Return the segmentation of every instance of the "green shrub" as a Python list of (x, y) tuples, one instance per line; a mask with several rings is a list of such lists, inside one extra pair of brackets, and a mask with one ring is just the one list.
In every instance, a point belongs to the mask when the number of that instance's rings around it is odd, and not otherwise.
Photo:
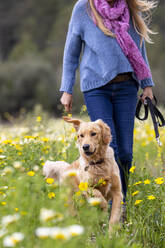
[(28, 57), (23, 59), (16, 63), (12, 62), (5, 63), (1, 64), (0, 69), (0, 100), (1, 98), (0, 105), (0, 113), (2, 114), (6, 112), (10, 112), (11, 113), (19, 111), (22, 107), (28, 109), (26, 110), (30, 110), (38, 103), (42, 105), (45, 110), (50, 110), (55, 109), (59, 101), (57, 91), (56, 76), (51, 64), (47, 61), (42, 60), (44, 59), (33, 57)]

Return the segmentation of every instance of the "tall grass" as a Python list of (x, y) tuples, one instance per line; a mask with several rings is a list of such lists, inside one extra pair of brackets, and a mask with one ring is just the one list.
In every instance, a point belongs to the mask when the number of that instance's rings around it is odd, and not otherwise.
[[(11, 247), (42, 248), (58, 247), (101, 248), (105, 247), (122, 248), (132, 247), (133, 248), (149, 247), (156, 248), (161, 248), (165, 247), (165, 212), (164, 173), (163, 168), (165, 164), (165, 129), (161, 129), (162, 147), (158, 147), (154, 139), (154, 135), (151, 123), (149, 121), (142, 124), (137, 122), (135, 129), (134, 152), (134, 160), (130, 175), (127, 200), (127, 220), (124, 224), (115, 228), (114, 233), (110, 240), (108, 236), (108, 214), (104, 213), (100, 210), (99, 205), (95, 206), (91, 206), (83, 197), (81, 190), (76, 193), (73, 198), (74, 206), (74, 212), (68, 204), (68, 200), (70, 193), (70, 188), (62, 186), (59, 187), (58, 182), (53, 182), (45, 179), (42, 174), (42, 169), (46, 160), (64, 160), (70, 163), (78, 157), (78, 151), (76, 147), (76, 137), (74, 128), (70, 124), (65, 124), (62, 120), (48, 119), (46, 115), (41, 116), (29, 115), (25, 122), (5, 126), (1, 125), (0, 158), (0, 247)], [(22, 238), (12, 235), (18, 231)], [(78, 225), (75, 230), (72, 225)], [(48, 229), (37, 229), (42, 227)]]

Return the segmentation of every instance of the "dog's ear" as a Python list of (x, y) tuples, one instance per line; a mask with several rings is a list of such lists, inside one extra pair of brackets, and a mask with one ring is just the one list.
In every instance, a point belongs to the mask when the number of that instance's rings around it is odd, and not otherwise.
[(81, 121), (77, 119), (71, 119), (71, 118), (67, 116), (63, 116), (64, 121), (68, 122), (69, 123), (73, 123), (74, 127), (76, 130), (77, 132), (78, 130), (80, 125), (82, 121)]
[(108, 125), (100, 119), (99, 118), (96, 122), (100, 127), (102, 131), (102, 135), (103, 143), (107, 145), (108, 144), (109, 144), (112, 138), (110, 129)]

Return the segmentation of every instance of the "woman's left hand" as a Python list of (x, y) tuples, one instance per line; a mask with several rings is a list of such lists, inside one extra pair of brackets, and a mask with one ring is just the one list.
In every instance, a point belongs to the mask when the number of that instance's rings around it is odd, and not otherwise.
[(141, 99), (144, 104), (144, 102), (146, 97), (149, 97), (152, 101), (153, 97), (153, 94), (152, 87), (148, 86), (149, 87), (145, 87), (143, 90), (143, 93)]

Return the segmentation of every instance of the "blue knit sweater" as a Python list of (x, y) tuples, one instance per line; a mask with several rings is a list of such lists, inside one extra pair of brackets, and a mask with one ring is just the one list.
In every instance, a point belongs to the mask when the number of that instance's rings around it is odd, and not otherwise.
[[(75, 81), (76, 70), (78, 67), (80, 61), (80, 81), (81, 91), (84, 92), (96, 88), (100, 87), (104, 85), (114, 78), (118, 74), (128, 72), (132, 72), (133, 77), (139, 84), (143, 88), (154, 85), (152, 78), (147, 78), (143, 80), (139, 81), (134, 74), (133, 69), (116, 40), (115, 38), (106, 35), (96, 26), (91, 18), (88, 13), (87, 8), (88, 0), (78, 0), (74, 7), (69, 25), (64, 51), (63, 64), (62, 81), (60, 91), (66, 92), (72, 94), (73, 88)], [(133, 39), (136, 43), (141, 52), (143, 57), (148, 65), (145, 46), (144, 40), (142, 46), (140, 46), (140, 36), (135, 30), (131, 19), (129, 33)], [(80, 58), (81, 50), (82, 52), (81, 60)]]

